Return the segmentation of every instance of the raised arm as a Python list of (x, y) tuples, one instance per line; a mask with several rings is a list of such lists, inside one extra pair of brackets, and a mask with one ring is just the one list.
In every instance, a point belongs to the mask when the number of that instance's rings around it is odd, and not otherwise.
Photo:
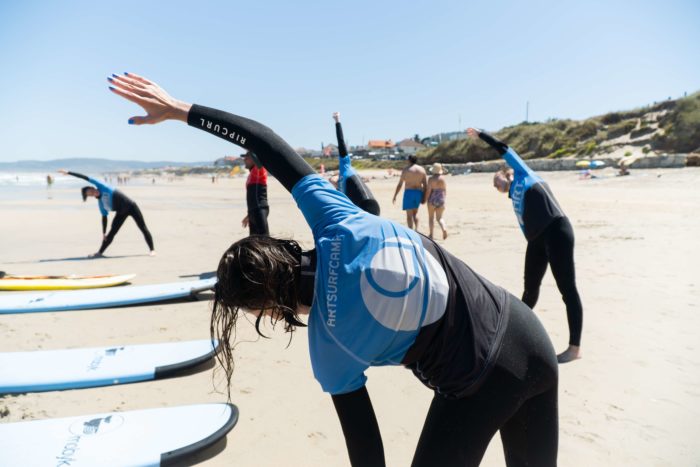
[[(63, 170), (59, 170), (59, 173), (66, 175), (70, 175), (79, 178), (83, 179), (95, 185), (99, 190), (112, 192), (113, 188), (108, 185), (97, 180), (82, 174), (70, 171)], [(103, 215), (107, 215), (104, 212)]]
[(128, 123), (136, 125), (153, 124), (168, 120), (179, 120), (254, 152), (264, 167), (290, 191), (297, 182), (305, 176), (314, 173), (313, 169), (281, 138), (265, 126), (253, 120), (211, 108), (187, 103), (173, 98), (155, 83), (145, 78), (130, 73), (123, 76), (114, 75), (108, 79), (113, 86), (109, 86), (111, 91), (140, 106), (147, 112), (146, 116), (131, 117)]
[(467, 132), (470, 137), (478, 137), (484, 141), (492, 147), (498, 151), (499, 155), (503, 156), (506, 152), (508, 150), (508, 146), (504, 143), (498, 140), (489, 134), (481, 130), (473, 128), (468, 128)]
[(519, 155), (514, 150), (504, 143), (484, 131), (472, 128), (468, 128), (467, 132), (472, 138), (477, 136), (482, 140), (498, 151), (499, 155), (504, 158), (507, 163), (516, 171), (531, 172), (531, 170)]
[(333, 117), (336, 123), (335, 124), (339, 153), (339, 157), (343, 158), (347, 157), (348, 153), (344, 138), (341, 124), (339, 120), (340, 116), (339, 112), (334, 112)]
[(342, 427), (350, 460), (353, 466), (385, 466), (383, 446), (378, 424), (366, 387), (364, 386), (358, 390), (345, 394), (331, 396)]
[(280, 137), (267, 127), (255, 121), (229, 113), (195, 104), (191, 106), (187, 120), (188, 124), (254, 152), (262, 165), (290, 191), (299, 180), (305, 176), (314, 173), (313, 169)]
[(62, 169), (58, 171), (58, 172), (64, 175), (68, 175), (83, 179), (89, 182), (90, 178), (83, 174), (78, 173), (65, 170)]

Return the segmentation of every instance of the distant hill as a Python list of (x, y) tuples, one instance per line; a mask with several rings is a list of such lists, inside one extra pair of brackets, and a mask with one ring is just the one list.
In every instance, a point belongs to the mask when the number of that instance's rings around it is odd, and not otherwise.
[(0, 163), (0, 171), (9, 172), (54, 172), (60, 169), (89, 173), (97, 173), (131, 171), (154, 169), (168, 167), (192, 167), (211, 166), (215, 163), (213, 161), (201, 162), (184, 162), (158, 161), (152, 162), (115, 160), (92, 158), (67, 158), (44, 161), (34, 160), (27, 160), (8, 163)]
[[(525, 159), (540, 158), (619, 156), (635, 154), (700, 152), (700, 91), (685, 98), (664, 101), (647, 107), (626, 111), (613, 112), (580, 121), (565, 119), (555, 119), (540, 123), (524, 123), (504, 128), (492, 134), (512, 147)], [(497, 153), (481, 141), (463, 139), (444, 143), (417, 154), (423, 163), (439, 162), (458, 163), (485, 161), (499, 158)]]

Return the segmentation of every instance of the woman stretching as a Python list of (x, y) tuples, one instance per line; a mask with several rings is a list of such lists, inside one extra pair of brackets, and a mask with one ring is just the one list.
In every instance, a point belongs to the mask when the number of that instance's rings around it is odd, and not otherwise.
[(351, 200), (360, 199), (356, 204), (365, 211), (375, 215), (380, 215), (380, 208), (377, 202), (358, 174), (352, 166), (351, 159), (348, 154), (347, 148), (345, 143), (341, 124), (339, 120), (340, 116), (340, 112), (333, 112), (333, 118), (335, 123), (339, 154), (338, 190), (346, 194)]
[(392, 221), (366, 213), (319, 175), (279, 136), (258, 122), (218, 110), (175, 100), (154, 83), (134, 74), (112, 78), (113, 92), (143, 107), (148, 115), (129, 119), (132, 124), (147, 124), (176, 119), (255, 152), (263, 165), (290, 191), (313, 233), (316, 249), (304, 252), (295, 241), (255, 235), (235, 242), (223, 255), (218, 267), (211, 327), (212, 336), (226, 342), (219, 356), (230, 384), (233, 363), (230, 339), (241, 312), (253, 313), (258, 333), (261, 320), (282, 321), (286, 330), (292, 333), (306, 315), (313, 372), (324, 391), (331, 394), (353, 466), (385, 465), (379, 428), (365, 384), (365, 371), (369, 366), (404, 365), (435, 394), (414, 456), (414, 465), (478, 465), (493, 435), (500, 432), (508, 465), (552, 466), (556, 464), (558, 436), (556, 357), (547, 334), (532, 311), (519, 300), (475, 273), (465, 264), (432, 241)]
[(532, 309), (537, 302), (542, 280), (549, 264), (559, 290), (566, 306), (569, 331), (569, 347), (557, 357), (560, 364), (581, 358), (580, 342), (582, 333), (583, 315), (582, 303), (576, 286), (574, 259), (574, 238), (573, 227), (554, 197), (548, 185), (531, 169), (525, 163), (513, 149), (483, 131), (471, 128), (466, 131), (472, 138), (477, 136), (498, 151), (512, 169), (498, 171), (494, 177), (494, 186), (499, 192), (508, 193), (512, 201), (517, 220), (528, 242), (525, 259), (524, 290), (522, 301)]
[[(95, 197), (98, 201), (98, 207), (102, 215), (102, 224), (103, 240), (100, 248), (97, 252), (89, 257), (101, 257), (106, 249), (111, 243), (127, 217), (131, 216), (143, 234), (150, 251), (151, 256), (155, 255), (154, 247), (152, 237), (146, 225), (142, 214), (137, 204), (121, 192), (108, 185), (79, 173), (71, 172), (64, 170), (58, 171), (65, 175), (69, 175), (83, 179), (96, 186), (86, 186), (81, 189), (83, 201), (86, 201), (88, 197)], [(111, 210), (116, 212), (109, 233), (106, 234), (108, 215)]]

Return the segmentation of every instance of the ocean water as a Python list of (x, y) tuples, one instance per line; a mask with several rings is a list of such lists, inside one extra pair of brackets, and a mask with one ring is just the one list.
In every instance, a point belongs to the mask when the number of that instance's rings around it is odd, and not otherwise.
[[(89, 185), (87, 181), (70, 176), (64, 176), (60, 174), (52, 173), (54, 181), (50, 188), (47, 183), (47, 173), (42, 173), (38, 172), (30, 173), (0, 172), (0, 202), (4, 202), (23, 199), (26, 200), (34, 200), (51, 198), (54, 199), (66, 199), (80, 197), (79, 193), (76, 194), (76, 190), (83, 186)], [(144, 183), (143, 180), (131, 178), (128, 185), (140, 185)], [(116, 178), (113, 178), (110, 184), (117, 187)]]

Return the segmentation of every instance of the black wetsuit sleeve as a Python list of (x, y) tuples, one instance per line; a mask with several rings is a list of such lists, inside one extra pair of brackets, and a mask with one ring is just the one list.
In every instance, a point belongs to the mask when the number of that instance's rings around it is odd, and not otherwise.
[(67, 174), (75, 177), (83, 179), (89, 182), (89, 178), (85, 175), (82, 174), (69, 171), (68, 170)]
[(346, 157), (348, 154), (347, 148), (345, 143), (341, 123), (336, 121), (336, 134), (338, 143), (339, 155), (341, 157)]
[[(358, 173), (355, 173), (345, 179), (345, 193), (354, 204), (369, 213), (380, 216), (380, 208), (378, 203), (369, 189), (365, 184)], [(341, 159), (349, 157), (343, 134), (342, 127), (340, 122), (336, 122), (336, 134), (338, 143), (339, 155), (342, 167), (343, 162), (350, 164), (350, 160), (344, 161)], [(349, 168), (349, 164), (345, 166)], [(341, 170), (341, 176), (343, 175)]]
[(104, 236), (106, 233), (107, 228), (108, 218), (107, 216), (102, 216), (101, 223), (102, 221), (102, 230)]
[(331, 396), (342, 427), (351, 463), (354, 466), (385, 466), (383, 446), (376, 417), (366, 387), (363, 387), (357, 390), (346, 394)]
[(380, 206), (369, 189), (362, 180), (359, 174), (356, 173), (346, 180), (346, 196), (357, 206), (369, 213), (378, 216), (380, 215)]
[(315, 172), (284, 140), (267, 127), (253, 120), (218, 110), (194, 104), (190, 110), (188, 116), (188, 124), (219, 137), (255, 153), (264, 167), (290, 192), (296, 183), (304, 177)]
[(508, 145), (498, 140), (491, 135), (483, 131), (479, 130), (479, 137), (488, 144), (499, 152), (499, 155), (503, 156), (508, 150)]

